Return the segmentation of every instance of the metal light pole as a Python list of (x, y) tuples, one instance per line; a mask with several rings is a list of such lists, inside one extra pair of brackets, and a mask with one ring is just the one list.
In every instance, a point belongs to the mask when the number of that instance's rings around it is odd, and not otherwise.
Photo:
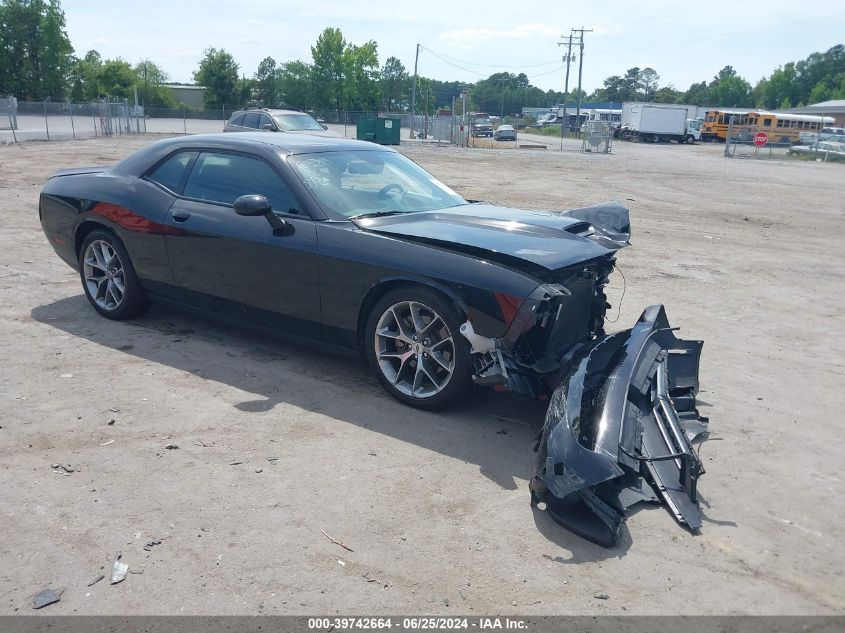
[(410, 138), (415, 138), (415, 119), (416, 97), (418, 73), (418, 63), (420, 48), (420, 44), (416, 43), (416, 48), (414, 72), (414, 77), (412, 87), (411, 114)]
[(51, 100), (51, 97), (47, 97), (43, 102), (44, 108), (44, 113), (46, 133), (48, 142), (50, 140), (49, 127), (48, 117), (47, 110), (47, 102)]

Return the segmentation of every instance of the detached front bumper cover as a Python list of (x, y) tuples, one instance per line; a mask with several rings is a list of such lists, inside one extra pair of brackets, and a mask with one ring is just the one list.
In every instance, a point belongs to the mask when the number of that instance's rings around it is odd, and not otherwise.
[(666, 504), (678, 522), (696, 532), (702, 524), (697, 500), (697, 480), (705, 472), (691, 443), (707, 432), (707, 420), (697, 412), (698, 371), (702, 342), (676, 339), (662, 305), (647, 307), (632, 329), (605, 337), (590, 348), (553, 393), (538, 448), (535, 473), (531, 483), (532, 504), (545, 503), (546, 511), (559, 523), (588, 540), (607, 547), (616, 544), (629, 507), (643, 501)]

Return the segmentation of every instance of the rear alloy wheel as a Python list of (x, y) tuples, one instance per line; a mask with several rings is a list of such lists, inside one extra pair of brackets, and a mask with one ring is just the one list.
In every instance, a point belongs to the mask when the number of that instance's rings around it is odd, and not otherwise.
[(389, 393), (404, 403), (423, 409), (435, 409), (447, 406), (469, 386), (469, 344), (459, 333), (459, 320), (452, 306), (436, 294), (425, 289), (409, 288), (388, 293), (376, 306), (369, 317), (365, 341), (368, 357), (380, 380)]
[(110, 319), (119, 320), (135, 315), (146, 307), (147, 301), (139, 284), (129, 257), (119, 240), (110, 232), (95, 230), (88, 235), (80, 248), (79, 265), (83, 288), (90, 303), (100, 314)]

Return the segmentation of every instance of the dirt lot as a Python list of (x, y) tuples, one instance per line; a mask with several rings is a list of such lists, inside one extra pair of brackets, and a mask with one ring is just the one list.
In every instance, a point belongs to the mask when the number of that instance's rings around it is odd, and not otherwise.
[[(842, 165), (725, 160), (716, 146), (616, 144), (614, 155), (580, 155), (574, 152), (406, 147), (405, 152), (468, 197), (533, 208), (565, 208), (615, 198), (632, 208), (633, 244), (618, 260), (628, 283), (616, 328), (628, 327), (649, 303), (662, 302), (684, 336), (705, 339), (701, 397), (715, 437), (701, 450), (708, 471), (700, 485), (706, 522), (700, 535), (687, 534), (662, 508), (644, 508), (629, 519), (622, 545), (608, 551), (569, 534), (528, 504), (533, 441), (544, 415), (542, 403), (497, 393), (449, 413), (431, 414), (408, 409), (386, 396), (366, 369), (353, 359), (247, 334), (158, 307), (133, 322), (113, 323), (97, 317), (82, 295), (78, 277), (51, 251), (37, 219), (37, 191), (50, 172), (60, 166), (111, 163), (152, 140), (137, 138), (0, 146), (0, 275), (3, 362), (0, 366), (0, 506), (3, 534), (0, 544), (0, 613), (31, 612), (30, 597), (45, 586), (68, 588), (50, 614), (465, 613), (844, 613), (843, 506), (845, 256), (841, 250), (845, 172)], [(117, 550), (134, 572), (122, 584), (85, 584), (108, 569)], [(610, 294), (617, 305), (623, 284), (616, 274)], [(351, 547), (352, 553), (330, 542), (320, 530)], [(75, 473), (50, 467), (70, 463)], [(162, 543), (143, 550), (154, 536)]]

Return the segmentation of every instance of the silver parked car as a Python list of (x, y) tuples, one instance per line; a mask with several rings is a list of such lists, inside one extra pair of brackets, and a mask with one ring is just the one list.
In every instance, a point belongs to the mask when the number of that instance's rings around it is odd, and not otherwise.
[(340, 135), (328, 129), (326, 125), (319, 122), (310, 115), (304, 112), (293, 110), (262, 108), (247, 108), (234, 112), (224, 127), (224, 132), (253, 132), (257, 130), (273, 132), (291, 132), (334, 137), (340, 137)]
[(517, 141), (517, 133), (513, 126), (506, 124), (499, 126), (495, 131), (493, 136), (494, 140), (501, 141), (507, 141), (505, 140), (513, 141)]
[(797, 145), (789, 148), (788, 153), (792, 155), (811, 156), (821, 161), (832, 160), (845, 160), (845, 143), (833, 142), (820, 142), (811, 146)]

